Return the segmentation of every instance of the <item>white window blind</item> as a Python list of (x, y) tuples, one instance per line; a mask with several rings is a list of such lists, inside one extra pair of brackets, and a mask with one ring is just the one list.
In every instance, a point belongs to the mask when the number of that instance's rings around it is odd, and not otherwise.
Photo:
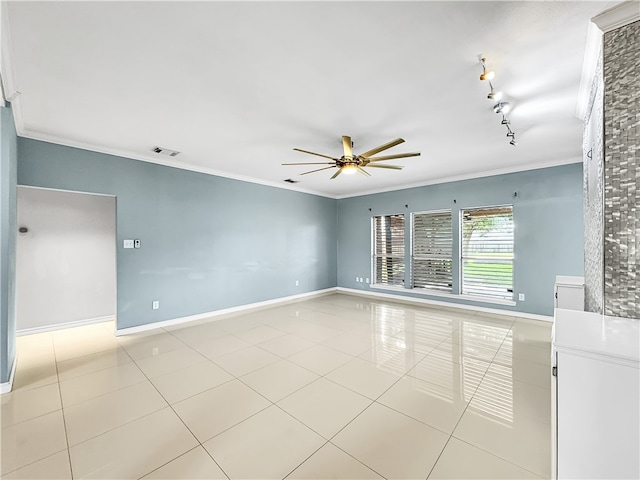
[(505, 299), (513, 299), (513, 277), (514, 237), (513, 206), (507, 206), (462, 210), (462, 294), (484, 296)]
[(405, 247), (404, 230), (405, 232), (405, 222), (404, 215), (400, 214), (398, 215), (378, 216), (374, 217), (374, 274), (375, 283), (386, 285), (404, 285), (405, 265), (404, 259)]
[(452, 292), (452, 222), (451, 211), (445, 212), (415, 213), (413, 219), (412, 288), (426, 288)]

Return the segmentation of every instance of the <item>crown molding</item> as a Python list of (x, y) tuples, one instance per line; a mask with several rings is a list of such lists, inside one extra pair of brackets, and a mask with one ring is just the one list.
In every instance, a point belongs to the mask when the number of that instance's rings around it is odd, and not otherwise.
[(576, 158), (550, 161), (505, 168), (454, 176), (437, 178), (429, 181), (419, 182), (412, 184), (398, 186), (398, 185), (386, 188), (377, 189), (345, 195), (338, 195), (336, 199), (344, 199), (389, 192), (394, 191), (399, 191), (433, 185), (488, 177), (529, 171), (571, 164), (582, 163), (582, 157)]
[(640, 5), (637, 0), (626, 0), (615, 6), (602, 12), (598, 15), (592, 18), (592, 20), (603, 33), (606, 33), (634, 22), (640, 20)]
[[(120, 157), (125, 159), (145, 162), (178, 169), (184, 170), (251, 183), (318, 196), (335, 199), (336, 197), (328, 194), (291, 185), (281, 185), (280, 183), (242, 175), (235, 174), (205, 167), (197, 166), (170, 160), (161, 159), (133, 152), (96, 145), (77, 141), (44, 133), (31, 131), (18, 127), (18, 123), (16, 118), (16, 129), (19, 136), (21, 137), (74, 148)], [(17, 115), (17, 110), (14, 110), (14, 114)]]

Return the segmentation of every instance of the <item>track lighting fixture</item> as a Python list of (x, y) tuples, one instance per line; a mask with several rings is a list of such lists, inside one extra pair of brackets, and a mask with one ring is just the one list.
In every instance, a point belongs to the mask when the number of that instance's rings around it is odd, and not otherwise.
[(496, 114), (501, 114), (502, 116), (501, 124), (506, 126), (507, 130), (507, 137), (511, 138), (510, 145), (514, 146), (518, 145), (515, 139), (515, 133), (511, 130), (510, 121), (506, 116), (511, 111), (511, 104), (506, 101), (502, 101), (503, 95), (501, 91), (496, 91), (491, 80), (495, 79), (495, 74), (492, 70), (488, 70), (486, 64), (486, 58), (481, 54), (479, 57), (482, 68), (482, 73), (480, 76), (480, 81), (488, 81), (490, 89), (487, 99), (498, 102), (494, 104), (493, 109)]
[(509, 102), (497, 102), (499, 103), (495, 104), (493, 108), (495, 113), (505, 115), (509, 113), (511, 107)]
[(488, 99), (493, 100), (499, 101), (502, 97), (502, 92), (498, 91), (496, 92), (492, 87), (491, 90), (489, 94), (487, 96)]

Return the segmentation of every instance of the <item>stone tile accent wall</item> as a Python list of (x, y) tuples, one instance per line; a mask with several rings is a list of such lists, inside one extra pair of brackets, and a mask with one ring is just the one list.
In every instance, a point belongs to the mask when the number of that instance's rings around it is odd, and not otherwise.
[(640, 318), (640, 207), (640, 94), (640, 20), (604, 34), (603, 50), (604, 96), (604, 314), (628, 318)]
[(603, 275), (604, 267), (603, 258), (604, 218), (603, 177), (603, 113), (604, 105), (603, 101), (604, 91), (602, 68), (602, 59), (600, 55), (590, 92), (589, 104), (585, 120), (583, 135), (583, 175), (584, 249), (585, 309), (590, 312), (603, 313)]

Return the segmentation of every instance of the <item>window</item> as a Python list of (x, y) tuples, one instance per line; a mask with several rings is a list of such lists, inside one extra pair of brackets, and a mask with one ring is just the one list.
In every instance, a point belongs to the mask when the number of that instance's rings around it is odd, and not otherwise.
[(451, 292), (452, 288), (452, 222), (451, 211), (446, 212), (414, 213), (413, 218), (412, 288), (425, 288)]
[(462, 294), (483, 296), (511, 300), (513, 296), (513, 277), (514, 239), (513, 206), (508, 206), (462, 210)]
[(374, 279), (376, 284), (389, 285), (404, 285), (405, 265), (404, 261), (405, 243), (404, 235), (405, 227), (405, 222), (404, 215), (400, 215), (378, 216), (374, 217)]

